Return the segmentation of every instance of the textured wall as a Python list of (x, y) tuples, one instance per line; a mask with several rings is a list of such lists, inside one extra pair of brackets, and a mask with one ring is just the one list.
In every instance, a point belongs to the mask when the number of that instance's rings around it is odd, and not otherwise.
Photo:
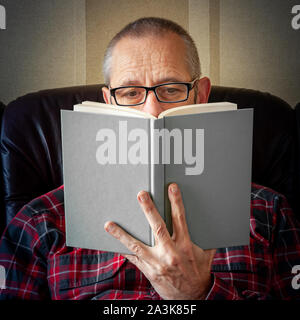
[[(204, 71), (211, 77), (213, 83), (228, 86), (252, 88), (270, 92), (283, 98), (293, 106), (300, 101), (300, 30), (292, 30), (291, 21), (293, 16), (291, 13), (292, 7), (298, 2), (293, 0), (237, 0), (190, 0), (189, 13), (190, 17), (189, 22), (190, 31), (197, 42), (198, 47), (202, 50), (202, 61)], [(200, 34), (202, 30), (208, 35), (209, 39)]]
[(128, 23), (138, 18), (146, 16), (157, 16), (170, 19), (180, 24), (186, 29), (188, 29), (188, 0), (116, 0), (112, 1), (102, 0), (86, 0), (87, 32), (87, 84), (103, 82), (102, 69), (102, 62), (105, 49), (112, 37), (123, 27)]
[(19, 96), (36, 90), (80, 84), (84, 84), (86, 67), (85, 51), (85, 0), (79, 0), (13, 0), (1, 0), (1, 4), (6, 8), (7, 21), (6, 30), (0, 30), (0, 100), (6, 103)]
[(297, 31), (292, 29), (291, 24), (292, 17), (291, 12), (292, 7), (299, 1), (289, 0), (258, 0), (244, 1), (244, 6), (236, 6), (236, 0), (228, 0), (226, 1), (221, 1), (221, 62), (220, 83), (226, 85), (241, 85), (250, 88), (255, 88), (264, 90), (278, 95), (286, 100), (293, 105), (300, 101), (300, 30)]
[(143, 16), (159, 16), (174, 20), (189, 30), (197, 45), (201, 57), (203, 75), (209, 76), (214, 84), (258, 89), (268, 91), (285, 99), (293, 105), (300, 101), (300, 30), (293, 30), (291, 26), (292, 15), (291, 10), (298, 1), (290, 0), (166, 0), (35, 0), (0, 0), (6, 9), (7, 21), (7, 30), (0, 30), (0, 100), (7, 103), (18, 96), (35, 90), (81, 84), (103, 82), (101, 66), (105, 48), (114, 34), (130, 21)]
[(196, 44), (201, 62), (202, 74), (208, 76), (212, 77), (210, 70), (210, 38), (210, 9), (209, 0), (189, 0), (189, 31)]

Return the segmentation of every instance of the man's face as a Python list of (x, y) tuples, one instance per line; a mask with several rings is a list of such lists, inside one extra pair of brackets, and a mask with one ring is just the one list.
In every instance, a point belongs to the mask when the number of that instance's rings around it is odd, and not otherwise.
[[(177, 35), (173, 33), (168, 33), (163, 36), (150, 36), (139, 38), (134, 38), (128, 37), (124, 38), (117, 43), (113, 51), (110, 85), (113, 88), (129, 85), (152, 86), (164, 83), (173, 82), (190, 82), (195, 79), (192, 79), (185, 60), (185, 46), (183, 40)], [(157, 117), (164, 110), (178, 106), (196, 103), (203, 103), (207, 102), (210, 89), (210, 84), (209, 79), (203, 78), (197, 82), (197, 92), (195, 89), (191, 90), (188, 100), (180, 103), (162, 103), (157, 100), (153, 91), (149, 92), (147, 99), (144, 104), (134, 107), (140, 110), (147, 112)], [(110, 103), (110, 94), (108, 88), (103, 88), (103, 92), (106, 103)], [(115, 99), (112, 99), (113, 104)]]

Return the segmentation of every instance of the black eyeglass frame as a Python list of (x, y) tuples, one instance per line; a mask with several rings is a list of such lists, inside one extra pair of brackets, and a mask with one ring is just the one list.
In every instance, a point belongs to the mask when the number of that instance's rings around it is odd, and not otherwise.
[[(140, 105), (144, 104), (147, 98), (149, 91), (153, 91), (155, 95), (157, 100), (162, 103), (175, 103), (182, 102), (186, 101), (189, 97), (189, 95), (190, 91), (194, 88), (196, 81), (199, 80), (198, 78), (190, 82), (177, 82), (165, 83), (157, 85), (151, 87), (141, 86), (129, 85), (131, 86), (125, 86), (113, 88), (109, 88), (111, 97), (113, 97), (115, 101), (118, 106), (123, 106), (128, 107)], [(172, 85), (174, 84), (182, 84), (187, 86), (187, 94), (186, 98), (181, 100), (175, 101), (171, 101), (169, 102), (160, 100), (156, 92), (156, 88), (167, 85)], [(136, 104), (128, 104), (130, 105), (119, 104), (115, 96), (115, 94), (116, 90), (120, 89), (124, 89), (125, 88), (142, 88), (146, 90), (146, 93), (145, 98), (143, 101)]]

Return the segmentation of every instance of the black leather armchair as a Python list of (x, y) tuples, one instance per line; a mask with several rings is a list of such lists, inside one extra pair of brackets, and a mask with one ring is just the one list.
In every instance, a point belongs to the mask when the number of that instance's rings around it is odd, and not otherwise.
[[(2, 226), (4, 226), (5, 218), (4, 212), (5, 212), (4, 204), (3, 191), (3, 175), (0, 175), (0, 183), (1, 181), (0, 190), (0, 234), (1, 236)], [(0, 129), (1, 131), (2, 119), (2, 118), (5, 107), (4, 102), (3, 104), (0, 100)], [(3, 172), (2, 168), (2, 164), (0, 160), (0, 172)]]
[[(88, 100), (103, 102), (101, 85), (88, 85), (84, 86), (45, 90), (23, 96), (8, 104), (4, 111), (1, 131), (0, 154), (3, 167), (3, 175), (1, 200), (4, 208), (4, 225), (8, 224), (21, 207), (34, 198), (63, 184), (60, 121), (60, 109), (72, 109), (73, 105)], [(252, 90), (213, 86), (209, 102), (222, 101), (228, 101), (237, 103), (239, 108), (254, 107), (253, 168), (252, 175), (252, 181), (270, 187), (284, 194), (296, 211), (296, 196), (299, 192), (296, 177), (297, 167), (297, 144), (296, 111), (284, 101), (272, 95)]]

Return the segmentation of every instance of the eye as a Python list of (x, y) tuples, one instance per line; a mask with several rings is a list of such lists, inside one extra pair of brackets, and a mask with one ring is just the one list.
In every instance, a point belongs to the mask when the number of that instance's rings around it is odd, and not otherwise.
[(180, 85), (166, 85), (159, 87), (158, 90), (157, 90), (160, 95), (165, 96), (176, 96), (185, 92), (185, 87)]
[(136, 88), (125, 88), (127, 89), (118, 90), (118, 92), (117, 92), (120, 97), (127, 98), (134, 98), (138, 97), (141, 93), (139, 89), (138, 91)]
[(131, 97), (135, 97), (138, 93), (137, 91), (132, 90), (128, 92), (127, 95)]
[(171, 87), (167, 87), (169, 88), (165, 88), (165, 92), (169, 94), (173, 94), (178, 92), (179, 90), (177, 88)]
[(122, 96), (127, 97), (134, 97), (138, 94), (136, 90), (134, 89), (126, 89), (128, 90), (123, 90), (121, 93)]
[(173, 95), (177, 93), (178, 93), (178, 89), (174, 87), (166, 86), (168, 87), (161, 87), (158, 91), (160, 95)]

